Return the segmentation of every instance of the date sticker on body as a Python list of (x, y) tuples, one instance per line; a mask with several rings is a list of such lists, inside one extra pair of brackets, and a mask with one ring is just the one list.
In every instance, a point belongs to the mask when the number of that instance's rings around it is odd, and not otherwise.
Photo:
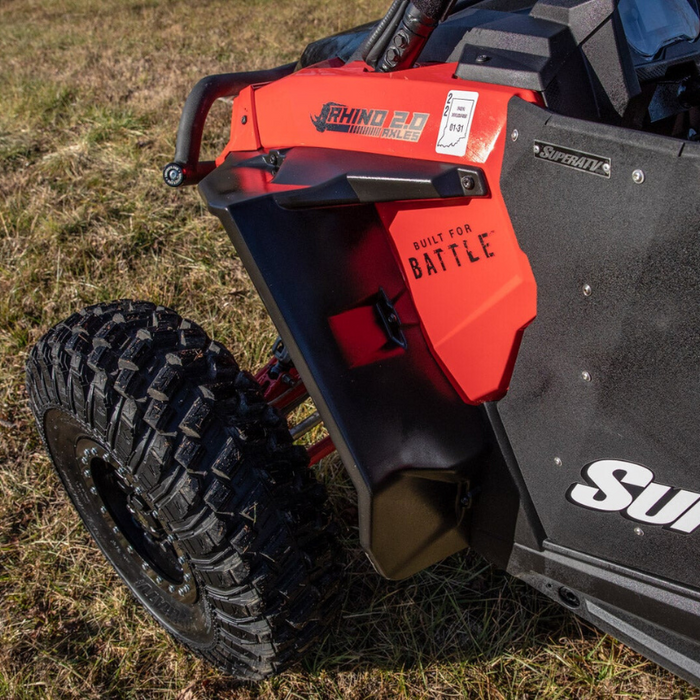
[(465, 156), (472, 122), (479, 94), (477, 92), (452, 90), (448, 93), (438, 134), (438, 138), (435, 149), (437, 153), (456, 156)]

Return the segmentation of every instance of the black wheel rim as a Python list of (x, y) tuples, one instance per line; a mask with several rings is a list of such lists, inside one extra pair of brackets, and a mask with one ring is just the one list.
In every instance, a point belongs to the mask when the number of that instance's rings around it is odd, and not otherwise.
[(76, 459), (80, 464), (80, 475), (91, 495), (100, 501), (98, 511), (116, 537), (121, 539), (126, 551), (149, 578), (165, 592), (176, 597), (180, 602), (191, 603), (197, 599), (197, 589), (185, 555), (181, 552), (174, 538), (160, 520), (158, 512), (150, 509), (139, 487), (134, 482), (133, 476), (125, 467), (115, 464), (105, 448), (91, 438), (82, 437), (75, 446)]

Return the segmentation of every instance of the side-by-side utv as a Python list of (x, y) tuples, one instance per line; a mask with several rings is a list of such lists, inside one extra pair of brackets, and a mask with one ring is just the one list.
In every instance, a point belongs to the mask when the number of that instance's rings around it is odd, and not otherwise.
[[(51, 329), (32, 350), (26, 366), (30, 402), (49, 454), (75, 506), (101, 549), (134, 594), (171, 634), (212, 663), (240, 678), (258, 679), (283, 669), (317, 639), (334, 613), (340, 583), (330, 510), (309, 466), (336, 450), (357, 490), (361, 543), (381, 576), (405, 578), (467, 547), (687, 680), (700, 685), (700, 280), (700, 17), (696, 0), (395, 0), (382, 20), (309, 45), (298, 62), (265, 71), (206, 76), (191, 92), (181, 117), (175, 158), (162, 172), (169, 186), (197, 185), (210, 211), (220, 218), (280, 334), (268, 364), (253, 374), (240, 370), (232, 355), (191, 320), (150, 302), (125, 300), (88, 307)], [(214, 162), (199, 159), (204, 123), (215, 99), (233, 97), (230, 142)], [(318, 413), (291, 427), (286, 417), (310, 396)], [(298, 440), (320, 420), (328, 435), (311, 446)]]

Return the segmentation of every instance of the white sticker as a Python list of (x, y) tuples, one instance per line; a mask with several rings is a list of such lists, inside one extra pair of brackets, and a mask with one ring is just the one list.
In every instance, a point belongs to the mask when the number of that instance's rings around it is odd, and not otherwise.
[(437, 141), (435, 149), (437, 153), (458, 156), (465, 156), (470, 130), (479, 94), (477, 92), (452, 90), (448, 94), (444, 108)]

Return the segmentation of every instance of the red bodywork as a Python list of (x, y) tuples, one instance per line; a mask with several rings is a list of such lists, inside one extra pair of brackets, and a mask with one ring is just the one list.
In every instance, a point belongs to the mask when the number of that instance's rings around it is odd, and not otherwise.
[[(230, 142), (217, 161), (220, 165), (228, 153), (291, 148), (301, 146), (381, 154), (419, 160), (477, 166), (483, 170), (489, 189), (489, 196), (376, 204), (377, 211), (388, 233), (431, 351), (464, 401), (475, 404), (501, 398), (507, 391), (523, 330), (536, 316), (536, 284), (528, 261), (518, 244), (499, 187), (506, 134), (508, 102), (515, 96), (530, 102), (540, 102), (536, 93), (500, 86), (471, 83), (453, 78), (456, 64), (443, 64), (390, 73), (371, 72), (361, 61), (344, 66), (325, 65), (302, 70), (273, 83), (245, 88), (234, 102)], [(445, 129), (442, 119), (451, 91), (478, 93), (464, 156), (443, 152), (435, 148)], [(345, 131), (324, 126), (330, 114), (335, 123), (349, 125)], [(346, 341), (339, 332), (335, 336), (341, 348)]]

